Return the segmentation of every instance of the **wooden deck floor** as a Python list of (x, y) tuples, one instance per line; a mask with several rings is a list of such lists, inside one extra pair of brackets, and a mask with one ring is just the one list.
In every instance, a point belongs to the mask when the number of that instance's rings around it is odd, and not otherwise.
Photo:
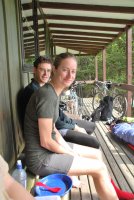
[[(100, 122), (96, 122), (96, 128), (94, 134), (97, 138), (99, 141), (101, 145), (101, 149), (104, 157), (104, 160), (108, 168), (110, 174), (113, 179), (114, 179), (118, 186), (124, 190), (131, 191), (129, 192), (134, 192), (134, 151), (133, 151), (126, 146), (123, 142), (113, 138), (109, 131), (108, 127), (104, 122), (98, 121)], [(81, 189), (77, 189), (73, 188), (68, 199), (71, 200), (98, 200), (98, 199), (94, 185), (92, 178), (89, 176), (81, 176), (79, 177), (82, 183), (82, 185)], [(92, 112), (91, 103), (91, 99), (87, 98), (89, 99), (84, 99), (84, 109), (83, 114), (88, 114)]]

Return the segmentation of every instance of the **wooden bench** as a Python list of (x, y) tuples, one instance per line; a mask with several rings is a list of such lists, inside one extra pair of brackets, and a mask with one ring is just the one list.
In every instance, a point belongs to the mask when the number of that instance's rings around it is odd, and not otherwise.
[[(128, 146), (118, 139), (115, 139), (111, 134), (109, 130), (109, 127), (104, 122), (98, 121), (100, 122), (96, 122), (96, 128), (93, 134), (94, 134), (99, 141), (101, 146), (101, 148), (103, 155), (104, 161), (106, 164), (111, 177), (121, 189), (134, 193), (134, 151), (133, 151), (127, 147)], [(81, 176), (78, 178), (82, 181), (82, 185), (81, 189), (78, 189), (72, 188), (69, 200), (98, 200), (98, 198), (94, 184), (92, 179), (91, 176)], [(84, 101), (83, 114), (84, 114), (88, 115), (92, 113), (92, 105), (91, 103), (92, 99), (90, 98), (85, 98)]]

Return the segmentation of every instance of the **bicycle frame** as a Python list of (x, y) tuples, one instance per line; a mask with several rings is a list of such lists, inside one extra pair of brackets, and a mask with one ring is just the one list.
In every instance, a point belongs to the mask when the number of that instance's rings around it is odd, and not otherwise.
[[(116, 117), (121, 117), (125, 115), (127, 108), (127, 100), (125, 96), (123, 94), (119, 93), (116, 92), (116, 87), (114, 86), (119, 86), (119, 84), (113, 84), (112, 86), (112, 82), (107, 81), (103, 82), (97, 81), (99, 82), (96, 82), (97, 87), (99, 88), (99, 92), (95, 94), (93, 98), (92, 105), (93, 109), (96, 109), (99, 105), (101, 100), (103, 100), (104, 96), (109, 96), (113, 97), (113, 114), (112, 112), (113, 117), (118, 118)], [(101, 87), (100, 85), (101, 83)], [(108, 84), (110, 85), (107, 85)]]
[[(110, 94), (109, 93), (112, 83), (109, 81), (100, 82), (102, 81), (96, 81), (95, 84), (99, 93), (100, 92), (104, 95), (102, 96), (106, 96)], [(108, 84), (110, 85), (110, 88), (107, 87), (109, 87)]]

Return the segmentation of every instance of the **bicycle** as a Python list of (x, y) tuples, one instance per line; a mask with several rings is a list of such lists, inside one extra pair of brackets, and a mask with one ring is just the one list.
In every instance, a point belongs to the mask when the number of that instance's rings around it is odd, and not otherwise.
[(123, 117), (126, 113), (127, 109), (127, 100), (124, 94), (120, 94), (117, 90), (115, 86), (119, 86), (119, 84), (112, 84), (112, 82), (110, 81), (106, 81), (102, 82), (100, 81), (96, 81), (95, 84), (98, 91), (94, 96), (92, 102), (92, 106), (94, 110), (100, 105), (100, 101), (104, 99), (103, 98), (106, 96), (110, 96), (113, 97), (113, 107), (112, 116), (115, 118), (119, 118)]
[(82, 83), (78, 83), (76, 82), (70, 86), (69, 90), (68, 90), (62, 94), (61, 99), (65, 104), (66, 102), (67, 111), (71, 114), (75, 114), (81, 116), (82, 114), (83, 101), (82, 88)]
[(100, 100), (102, 100), (104, 96), (107, 96), (108, 95), (111, 83), (112, 82), (104, 81), (106, 82), (96, 81), (95, 84), (94, 90), (94, 94), (92, 102), (92, 106), (94, 110), (99, 106), (100, 102)]

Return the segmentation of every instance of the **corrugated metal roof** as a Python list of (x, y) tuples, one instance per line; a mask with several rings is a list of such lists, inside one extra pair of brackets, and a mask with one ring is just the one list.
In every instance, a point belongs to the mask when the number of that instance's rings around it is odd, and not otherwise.
[[(53, 42), (53, 43), (61, 52), (64, 50), (61, 48), (66, 48), (70, 49), (76, 53), (82, 52), (88, 54), (95, 55), (103, 49), (110, 43), (121, 35), (128, 28), (134, 24), (134, 0), (93, 0), (73, 0), (69, 1), (65, 0), (43, 0), (39, 2), (39, 6), (42, 10), (44, 14), (45, 20), (47, 21)], [(22, 0), (22, 5), (23, 27), (24, 41), (25, 51), (28, 56), (28, 51), (30, 56), (34, 51), (34, 38), (32, 8), (32, 0)], [(40, 50), (44, 52), (45, 48), (45, 44), (44, 27), (43, 17), (38, 9), (39, 38)]]

